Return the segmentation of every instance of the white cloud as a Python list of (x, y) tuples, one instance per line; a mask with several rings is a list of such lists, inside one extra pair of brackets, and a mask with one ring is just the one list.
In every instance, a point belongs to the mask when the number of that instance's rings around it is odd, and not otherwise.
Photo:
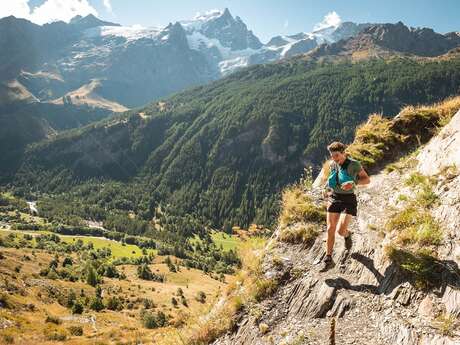
[(103, 0), (103, 4), (107, 11), (111, 13), (113, 13), (112, 5), (111, 4), (111, 0)]
[(71, 18), (77, 15), (85, 16), (89, 14), (97, 15), (97, 11), (89, 4), (87, 0), (48, 0), (40, 6), (34, 9), (31, 15), (32, 21), (39, 24), (42, 24), (59, 20), (62, 20), (66, 22), (69, 22)]
[(285, 30), (286, 29), (287, 29), (289, 25), (289, 21), (287, 20), (286, 19), (283, 26)]
[(217, 9), (212, 9), (203, 13), (199, 12), (197, 12), (193, 19), (196, 20), (202, 20), (209, 19), (213, 17), (217, 17), (221, 15), (223, 13), (221, 10)]
[(42, 5), (35, 7), (32, 12), (27, 0), (8, 0), (6, 5), (4, 2), (0, 7), (0, 18), (11, 15), (21, 18), (25, 18), (37, 24), (42, 24), (60, 20), (67, 22), (72, 18), (77, 15), (85, 16), (89, 14), (98, 15), (97, 11), (89, 4), (88, 0), (46, 0)]
[(334, 11), (332, 11), (325, 15), (325, 16), (322, 22), (315, 24), (314, 29), (314, 31), (323, 29), (331, 26), (335, 27), (339, 26), (342, 21), (339, 15)]
[(13, 15), (17, 17), (24, 18), (28, 17), (30, 13), (30, 9), (28, 4), (28, 0), (10, 0), (8, 1), (3, 1), (1, 5), (0, 6), (0, 18), (2, 18), (8, 16)]

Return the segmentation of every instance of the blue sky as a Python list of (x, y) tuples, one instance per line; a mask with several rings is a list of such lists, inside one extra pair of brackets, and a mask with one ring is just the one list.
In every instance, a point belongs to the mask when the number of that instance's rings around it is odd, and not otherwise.
[(168, 0), (164, 1), (152, 0), (2, 0), (0, 4), (0, 17), (11, 14), (23, 14), (18, 16), (28, 17), (26, 6), (30, 7), (30, 20), (41, 23), (54, 19), (68, 20), (70, 16), (80, 12), (84, 14), (93, 13), (104, 19), (127, 25), (139, 24), (145, 26), (164, 26), (171, 22), (192, 18), (199, 12), (203, 13), (209, 10), (228, 8), (234, 16), (238, 15), (259, 38), (265, 42), (273, 36), (280, 34), (292, 34), (303, 31), (311, 31), (329, 13), (335, 11), (342, 21), (367, 22), (393, 22), (401, 21), (410, 26), (417, 27), (430, 27), (439, 32), (460, 31), (460, 0), (441, 0), (437, 1), (419, 0), (361, 0), (233, 0)]

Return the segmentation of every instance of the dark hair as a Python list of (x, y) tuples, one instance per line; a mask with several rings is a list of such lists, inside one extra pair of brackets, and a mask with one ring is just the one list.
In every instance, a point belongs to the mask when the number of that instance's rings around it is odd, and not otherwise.
[(337, 142), (333, 142), (327, 146), (328, 151), (331, 152), (339, 152), (344, 153), (347, 147), (345, 144), (335, 141)]

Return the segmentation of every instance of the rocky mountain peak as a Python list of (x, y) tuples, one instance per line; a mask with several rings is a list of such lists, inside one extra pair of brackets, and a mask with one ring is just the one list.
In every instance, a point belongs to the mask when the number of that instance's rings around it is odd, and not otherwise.
[(442, 35), (429, 28), (409, 28), (400, 21), (394, 24), (390, 23), (380, 24), (362, 24), (362, 30), (344, 40), (320, 46), (314, 51), (309, 54), (314, 57), (325, 56), (351, 55), (355, 52), (359, 51), (364, 52), (369, 56), (386, 56), (398, 54), (411, 54), (421, 56), (438, 56), (444, 54), (460, 45), (460, 39), (455, 35), (450, 34)]
[(343, 22), (336, 28), (332, 34), (333, 41), (337, 41), (355, 36), (359, 33), (372, 25), (373, 24), (365, 23), (359, 24), (352, 22)]
[(169, 23), (169, 24), (163, 31), (160, 35), (160, 39), (162, 40), (166, 40), (171, 43), (177, 44), (183, 47), (188, 49), (186, 34), (186, 33), (183, 27), (180, 23), (181, 22), (177, 22), (173, 23)]
[(225, 8), (223, 12), (221, 17), (232, 19), (233, 19), (233, 18), (228, 8)]
[(200, 30), (206, 37), (218, 39), (223, 46), (231, 48), (233, 50), (241, 50), (249, 48), (254, 49), (258, 49), (262, 47), (262, 44), (258, 38), (249, 30), (244, 22), (239, 17), (233, 18), (233, 17), (227, 7), (222, 14), (222, 15), (214, 17), (208, 21), (204, 23)]
[(363, 31), (363, 35), (369, 35), (373, 39), (375, 43), (381, 46), (392, 50), (424, 56), (433, 56), (442, 54), (460, 44), (460, 41), (451, 40), (446, 36), (435, 32), (430, 28), (409, 28), (400, 21), (395, 24), (382, 24), (372, 26)]
[(70, 24), (76, 27), (78, 27), (78, 29), (83, 30), (95, 27), (104, 26), (122, 26), (119, 24), (101, 20), (92, 14), (86, 15), (88, 16), (83, 17), (80, 15), (78, 15), (72, 18), (69, 23)]
[(284, 45), (288, 43), (288, 42), (286, 39), (281, 36), (274, 36), (276, 37), (272, 37), (266, 45), (269, 46), (279, 47)]
[(74, 16), (70, 21), (69, 24), (74, 24), (79, 22), (83, 17), (84, 16), (78, 15)]

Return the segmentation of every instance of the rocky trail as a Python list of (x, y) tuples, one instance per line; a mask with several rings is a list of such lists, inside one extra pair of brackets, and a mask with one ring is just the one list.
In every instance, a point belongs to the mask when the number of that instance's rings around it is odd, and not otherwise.
[[(336, 317), (335, 344), (378, 345), (449, 345), (460, 344), (460, 329), (453, 327), (448, 335), (444, 330), (449, 324), (439, 319), (438, 315), (450, 315), (450, 320), (458, 320), (460, 316), (460, 273), (458, 264), (460, 259), (460, 176), (455, 168), (447, 174), (439, 160), (449, 162), (449, 166), (456, 162), (449, 155), (453, 150), (429, 156), (437, 161), (427, 163), (426, 151), (433, 151), (433, 142), (439, 147), (445, 147), (438, 137), (452, 141), (452, 127), (460, 123), (460, 111), (443, 131), (412, 158), (414, 164), (400, 171), (384, 172), (371, 176), (371, 183), (358, 191), (358, 216), (352, 221), (350, 228), (353, 232), (353, 246), (349, 252), (344, 247), (343, 238), (337, 234), (333, 257), (336, 267), (324, 273), (319, 272), (319, 264), (324, 254), (326, 235), (326, 225), (322, 226), (320, 234), (311, 247), (301, 244), (289, 244), (279, 240), (280, 228), (275, 232), (267, 247), (263, 263), (264, 277), (277, 279), (279, 286), (272, 296), (253, 306), (250, 312), (241, 316), (235, 331), (217, 340), (214, 344), (252, 345), (273, 344), (329, 344), (331, 318)], [(384, 226), (394, 212), (405, 205), (406, 197), (415, 193), (405, 182), (410, 175), (423, 169), (427, 164), (439, 167), (433, 173), (436, 180), (432, 188), (439, 202), (430, 209), (433, 217), (441, 224), (443, 238), (433, 270), (436, 277), (428, 290), (417, 288), (412, 279), (385, 255), (385, 247), (391, 242), (393, 234), (385, 231)], [(322, 202), (319, 189), (314, 189), (312, 193), (317, 204)]]

